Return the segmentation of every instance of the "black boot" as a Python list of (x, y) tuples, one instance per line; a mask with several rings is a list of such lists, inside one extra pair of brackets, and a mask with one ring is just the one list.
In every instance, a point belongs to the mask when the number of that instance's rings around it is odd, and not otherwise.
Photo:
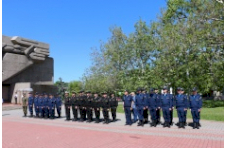
[(199, 123), (196, 123), (196, 128), (199, 129)]
[(178, 128), (181, 128), (182, 126), (181, 122), (178, 123)]
[(140, 119), (137, 125), (137, 126), (141, 126), (141, 122)]
[(200, 128), (201, 126), (201, 124), (199, 122), (197, 123)]
[(197, 125), (194, 121), (193, 129), (194, 129), (198, 126)]
[(182, 128), (185, 128), (185, 122), (182, 122)]

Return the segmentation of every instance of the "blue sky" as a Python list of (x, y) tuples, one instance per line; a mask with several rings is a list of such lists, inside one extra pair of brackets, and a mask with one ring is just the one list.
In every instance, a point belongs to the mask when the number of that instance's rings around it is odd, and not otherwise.
[(113, 26), (121, 26), (123, 31), (128, 34), (134, 31), (134, 25), (140, 18), (147, 22), (154, 21), (160, 13), (161, 9), (166, 7), (166, 0), (97, 0), (86, 0), (84, 1), (78, 0), (13, 0), (2, 0), (2, 34), (9, 36), (19, 36), (48, 43), (50, 44), (50, 56), (54, 58), (54, 82), (60, 77), (67, 82), (80, 79), (86, 68), (90, 67), (91, 63), (90, 56), (92, 46), (98, 48), (100, 44), (100, 41), (106, 41), (110, 36), (109, 28)]

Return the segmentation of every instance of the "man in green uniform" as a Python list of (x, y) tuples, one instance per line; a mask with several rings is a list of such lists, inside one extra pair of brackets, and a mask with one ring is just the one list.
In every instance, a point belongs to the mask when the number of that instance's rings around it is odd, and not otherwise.
[(93, 103), (92, 101), (93, 107), (93, 109), (95, 113), (95, 119), (96, 117), (95, 122), (95, 123), (99, 123), (100, 121), (100, 111), (101, 103), (100, 105), (101, 100), (99, 96), (98, 98), (98, 94), (96, 91), (94, 94)]
[(66, 91), (65, 94), (65, 100), (64, 98), (65, 103), (64, 101), (65, 105), (66, 117), (66, 121), (69, 121), (70, 119), (70, 112), (71, 100), (69, 96), (69, 92)]
[(23, 117), (26, 117), (27, 116), (27, 112), (28, 98), (26, 97), (26, 93), (23, 93), (22, 102), (22, 104), (24, 115)]
[(77, 99), (76, 92), (74, 91), (72, 91), (72, 95), (71, 99), (72, 109), (74, 117), (73, 121), (77, 121), (78, 116), (77, 105), (78, 107), (77, 103)]
[(109, 99), (107, 95), (107, 92), (103, 92), (102, 95), (103, 95), (102, 100), (102, 106), (103, 112), (104, 120), (103, 124), (108, 124), (109, 122)]
[(116, 121), (116, 111), (118, 104), (118, 102), (115, 96), (115, 93), (113, 92), (112, 91), (111, 96), (109, 100), (111, 111), (113, 121)]

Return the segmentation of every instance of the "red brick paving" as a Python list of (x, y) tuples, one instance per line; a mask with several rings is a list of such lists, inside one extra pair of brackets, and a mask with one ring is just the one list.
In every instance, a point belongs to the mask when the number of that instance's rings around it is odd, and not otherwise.
[[(223, 147), (224, 141), (222, 140), (199, 139), (191, 138), (174, 137), (174, 132), (175, 131), (171, 130), (171, 137), (160, 136), (154, 135), (148, 135), (127, 133), (123, 133), (106, 131), (99, 131), (86, 129), (82, 129), (76, 128), (77, 125), (94, 127), (105, 128), (117, 128), (104, 125), (68, 122), (58, 122), (55, 119), (54, 121), (29, 118), (22, 118), (21, 122), (19, 119), (14, 121), (13, 118), (7, 118), (3, 120), (3, 148), (17, 148), (21, 147), (26, 148), (60, 148), (65, 147), (72, 148), (76, 147), (83, 148), (106, 148), (104, 147), (111, 148), (117, 147), (120, 148), (127, 147), (132, 148), (153, 147), (182, 148), (196, 147), (197, 148), (218, 148)], [(136, 130), (132, 127), (124, 127), (122, 128), (128, 131)], [(65, 127), (65, 125), (74, 125), (74, 127)], [(47, 123), (52, 123), (52, 125), (47, 125)], [(35, 124), (31, 122), (38, 122)], [(58, 123), (55, 125), (56, 122)], [(61, 126), (58, 125), (61, 124)], [(121, 129), (121, 127), (118, 128)]]

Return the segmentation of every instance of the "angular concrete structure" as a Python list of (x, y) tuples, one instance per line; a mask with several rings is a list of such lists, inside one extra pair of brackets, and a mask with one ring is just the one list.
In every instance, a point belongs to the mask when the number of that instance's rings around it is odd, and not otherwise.
[(14, 97), (15, 92), (18, 92), (18, 101), (16, 102), (21, 102), (21, 98), (23, 90), (28, 88), (32, 88), (36, 93), (36, 91), (41, 92), (48, 92), (55, 93), (58, 89), (53, 85), (54, 83), (53, 79), (54, 73), (54, 62), (53, 58), (49, 57), (49, 45), (45, 43), (40, 42), (15, 36), (16, 37), (9, 37), (2, 35), (2, 70), (3, 68), (2, 75), (2, 92), (4, 101), (13, 103), (15, 102)]

